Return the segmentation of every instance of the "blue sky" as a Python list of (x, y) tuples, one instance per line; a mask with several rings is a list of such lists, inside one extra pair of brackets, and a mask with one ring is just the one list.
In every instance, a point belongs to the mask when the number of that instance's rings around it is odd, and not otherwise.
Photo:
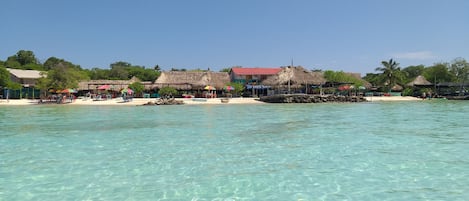
[(449, 62), (458, 57), (469, 59), (469, 1), (461, 0), (306, 0), (194, 0), (135, 0), (131, 1), (111, 0), (88, 0), (74, 1), (52, 0), (3, 0), (0, 9), (0, 61), (20, 50), (32, 50), (42, 62), (52, 56), (65, 59), (86, 68), (109, 68), (109, 64), (120, 60), (150, 68), (157, 64), (164, 70), (176, 68), (217, 70), (233, 66), (254, 67), (274, 67), (290, 65), (292, 58), (295, 65), (301, 65), (309, 69), (338, 70), (349, 72), (371, 73), (384, 60), (394, 59), (403, 67), (422, 64), (429, 66), (437, 62)]

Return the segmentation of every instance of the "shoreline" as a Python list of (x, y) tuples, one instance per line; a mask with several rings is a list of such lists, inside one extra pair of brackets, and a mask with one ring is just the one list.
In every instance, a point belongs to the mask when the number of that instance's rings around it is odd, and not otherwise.
[(417, 97), (407, 96), (366, 96), (365, 99), (369, 102), (386, 102), (403, 101), (420, 101), (425, 100)]
[[(94, 106), (100, 106), (98, 105), (107, 106), (140, 106), (146, 104), (150, 102), (154, 102), (158, 99), (154, 98), (134, 98), (132, 101), (124, 102), (121, 97), (108, 100), (96, 101), (89, 99), (88, 100), (82, 99), (77, 99), (70, 103), (60, 104), (51, 103), (43, 104), (38, 104), (39, 100), (23, 99), (9, 99), (11, 100), (0, 99), (0, 106), (12, 106), (35, 105), (78, 105), (87, 106), (85, 105)], [(258, 98), (230, 98), (228, 103), (222, 103), (220, 100), (224, 98), (216, 98), (202, 99), (205, 101), (195, 101), (191, 98), (176, 98), (175, 100), (184, 102), (184, 105), (210, 105), (221, 104), (225, 105), (236, 104), (267, 104), (258, 100)]]
[[(74, 100), (72, 103), (60, 104), (63, 105), (92, 105), (115, 106), (136, 106), (143, 105), (151, 101), (155, 101), (155, 98), (135, 98), (129, 102), (125, 102), (120, 98), (115, 98), (115, 99), (99, 101), (79, 99)], [(183, 101), (185, 105), (212, 105), (219, 104), (223, 105), (240, 104), (268, 104), (261, 101), (257, 98), (230, 98), (228, 103), (222, 103), (220, 100), (224, 98), (217, 98), (201, 99), (201, 101), (195, 101), (191, 98), (175, 98), (179, 101)], [(382, 102), (405, 101), (421, 101), (424, 100), (416, 97), (404, 96), (374, 96), (372, 97), (364, 97), (369, 102)], [(40, 100), (22, 99), (9, 99), (11, 100), (0, 99), (0, 106), (28, 105), (43, 105), (37, 102)], [(43, 104), (44, 106), (49, 104)]]

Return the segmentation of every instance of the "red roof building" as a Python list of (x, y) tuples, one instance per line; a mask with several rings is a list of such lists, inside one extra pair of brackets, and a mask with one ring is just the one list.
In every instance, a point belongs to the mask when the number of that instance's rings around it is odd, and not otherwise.
[(238, 75), (275, 75), (282, 70), (280, 69), (282, 68), (232, 68), (231, 71), (233, 74)]
[(281, 71), (281, 70), (280, 66), (276, 68), (232, 68), (230, 72), (230, 77), (232, 81), (241, 83), (246, 84), (255, 83), (259, 83), (264, 80), (271, 76), (275, 75)]

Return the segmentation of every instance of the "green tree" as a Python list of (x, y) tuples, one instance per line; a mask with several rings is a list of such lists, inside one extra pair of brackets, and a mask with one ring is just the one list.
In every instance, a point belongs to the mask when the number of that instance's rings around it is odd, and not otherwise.
[(149, 81), (153, 82), (159, 77), (161, 73), (160, 71), (156, 71), (149, 69), (145, 69), (144, 72), (143, 76), (140, 78), (138, 79), (141, 79), (143, 81)]
[(170, 72), (171, 71), (186, 71), (188, 70), (184, 68), (180, 69), (176, 68), (171, 68)]
[(326, 70), (328, 71), (324, 71), (324, 78), (328, 80), (327, 81), (331, 82), (344, 83), (351, 83), (355, 85), (362, 86), (364, 86), (364, 81), (355, 77), (350, 74), (346, 73), (342, 71), (338, 71)]
[(49, 70), (53, 68), (55, 66), (62, 62), (65, 62), (63, 61), (65, 60), (61, 59), (55, 57), (51, 57), (49, 58), (45, 61), (43, 65), (45, 70)]
[(23, 87), (20, 83), (14, 82), (10, 80), (7, 84), (7, 86), (9, 89), (18, 90), (19, 90)]
[(77, 88), (79, 81), (90, 79), (84, 70), (83, 72), (80, 67), (71, 63), (67, 61), (62, 61), (52, 66), (47, 73), (47, 77), (39, 80), (39, 84), (42, 89), (48, 89), (50, 88), (58, 90), (69, 88)]
[(141, 66), (132, 66), (127, 68), (128, 69), (129, 77), (131, 78), (135, 76), (136, 77), (143, 81), (155, 81), (158, 76), (161, 73), (152, 69), (146, 69), (145, 67)]
[(432, 66), (428, 67), (424, 69), (423, 76), (429, 81), (434, 83), (451, 82), (456, 79), (454, 75), (450, 72), (449, 71), (449, 63), (437, 63)]
[(409, 66), (403, 69), (402, 68), (402, 72), (406, 75), (404, 82), (405, 83), (411, 82), (414, 79), (418, 76), (421, 75), (423, 75), (423, 73), (425, 70), (425, 66), (423, 65), (418, 65), (416, 66)]
[[(119, 80), (125, 80), (133, 78), (131, 77), (136, 77), (139, 79), (143, 81), (154, 81), (160, 75), (160, 71), (159, 71), (155, 69), (159, 69), (159, 66), (156, 66), (152, 69), (147, 69), (143, 66), (133, 65), (127, 62), (121, 61), (113, 63), (110, 66), (111, 68), (108, 74), (107, 72), (108, 79)], [(105, 73), (101, 71), (101, 72), (94, 70), (95, 71), (90, 73), (90, 77), (102, 77), (97, 75), (104, 75)], [(97, 73), (94, 76), (93, 73)]]
[(90, 79), (95, 80), (106, 80), (110, 79), (110, 70), (108, 69), (104, 69), (96, 68), (96, 67), (89, 70), (85, 70), (90, 78)]
[(37, 59), (32, 51), (26, 50), (21, 50), (16, 54), (16, 58), (18, 62), (22, 65), (31, 64), (39, 64), (39, 60)]
[(155, 65), (157, 66), (154, 66), (154, 70), (158, 72), (161, 72), (161, 69), (159, 65)]
[(116, 67), (120, 67), (127, 68), (132, 66), (130, 63), (122, 61), (120, 61), (110, 64), (111, 69)]
[(368, 73), (362, 78), (365, 80), (371, 84), (373, 85), (371, 86), (377, 86), (381, 84), (381, 75), (376, 73)]
[(20, 63), (14, 59), (10, 59), (12, 58), (10, 56), (9, 59), (8, 58), (6, 62), (5, 60), (5, 65), (7, 68), (20, 69), (22, 68), (20, 67), (22, 67)]
[(9, 82), (11, 81), (10, 79), (10, 75), (9, 71), (5, 68), (6, 67), (2, 65), (4, 64), (0, 64), (0, 88), (3, 87), (8, 87)]
[(219, 71), (220, 72), (230, 72), (231, 70), (231, 68), (224, 68)]
[(395, 62), (392, 58), (388, 61), (383, 61), (381, 62), (383, 66), (382, 67), (378, 67), (374, 70), (379, 71), (383, 72), (382, 73), (381, 78), (381, 83), (384, 85), (386, 90), (390, 92), (391, 88), (402, 81), (404, 77), (399, 66), (399, 63)]
[(109, 75), (109, 79), (116, 80), (125, 80), (129, 79), (129, 72), (124, 68), (126, 67), (120, 66), (116, 66), (111, 68)]
[(450, 66), (450, 67), (449, 71), (454, 75), (456, 79), (454, 80), (457, 82), (465, 82), (469, 73), (469, 64), (465, 59), (461, 58), (457, 58), (453, 60)]
[(231, 86), (234, 87), (234, 90), (231, 92), (235, 94), (240, 94), (242, 93), (244, 89), (244, 85), (240, 83), (235, 82), (231, 82), (227, 84), (227, 86)]
[(131, 78), (131, 76), (129, 76), (129, 73), (128, 68), (131, 67), (131, 64), (127, 62), (121, 61), (116, 62), (109, 65), (111, 69), (109, 74), (109, 78), (115, 80), (126, 80)]
[(134, 94), (139, 94), (141, 96), (144, 90), (144, 85), (140, 82), (134, 82), (130, 84), (129, 83), (129, 88), (133, 90), (136, 93)]
[(11, 68), (19, 69), (36, 70), (43, 70), (43, 67), (35, 56), (33, 52), (28, 50), (19, 50), (15, 55), (8, 57), (6, 62), (5, 63), (6, 67)]
[(166, 86), (168, 87), (162, 87), (159, 91), (158, 93), (162, 96), (169, 95), (176, 95), (178, 92), (175, 88), (171, 87)]
[(5, 87), (9, 89), (11, 89), (18, 90), (22, 88), (22, 85), (18, 83), (14, 82), (11, 80), (9, 71), (7, 70), (3, 64), (0, 64), (0, 88), (4, 88)]

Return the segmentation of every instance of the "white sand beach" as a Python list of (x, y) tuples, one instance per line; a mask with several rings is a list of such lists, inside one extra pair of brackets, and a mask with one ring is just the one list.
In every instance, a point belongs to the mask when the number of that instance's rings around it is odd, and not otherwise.
[[(129, 102), (125, 102), (120, 98), (117, 98), (109, 100), (96, 101), (89, 99), (77, 99), (70, 103), (64, 105), (97, 105), (126, 106), (124, 105), (130, 106), (143, 105), (152, 101), (154, 102), (158, 99), (152, 98), (135, 98)], [(222, 103), (221, 98), (202, 99), (198, 99), (194, 100), (190, 98), (176, 98), (176, 100), (182, 101), (188, 105), (199, 104), (197, 105), (204, 104), (222, 104), (226, 105), (235, 104), (266, 104), (263, 102), (259, 101), (255, 98), (230, 98), (228, 103)], [(0, 99), (0, 106), (5, 105), (37, 105), (39, 100), (21, 99), (20, 100), (16, 99), (4, 100), (6, 99)]]
[[(151, 101), (156, 101), (156, 98), (135, 98), (129, 102), (125, 102), (120, 98), (115, 98), (115, 99), (99, 101), (81, 99), (77, 99), (70, 103), (65, 105), (112, 105), (119, 106), (117, 105), (126, 106), (124, 105), (130, 106), (143, 105)], [(221, 98), (198, 99), (184, 98), (176, 98), (176, 100), (182, 101), (188, 105), (216, 104), (230, 105), (231, 104), (266, 104), (260, 101), (256, 98), (230, 98), (228, 103), (222, 103)], [(392, 101), (422, 101), (422, 99), (416, 97), (406, 96), (374, 96), (372, 97), (365, 97), (367, 101), (371, 102)], [(38, 100), (22, 99), (9, 99), (11, 100), (0, 99), (0, 106), (5, 105), (33, 105), (38, 104)]]
[(415, 97), (409, 96), (369, 96), (365, 97), (367, 101), (371, 102), (388, 101), (419, 101), (423, 100), (423, 99)]

